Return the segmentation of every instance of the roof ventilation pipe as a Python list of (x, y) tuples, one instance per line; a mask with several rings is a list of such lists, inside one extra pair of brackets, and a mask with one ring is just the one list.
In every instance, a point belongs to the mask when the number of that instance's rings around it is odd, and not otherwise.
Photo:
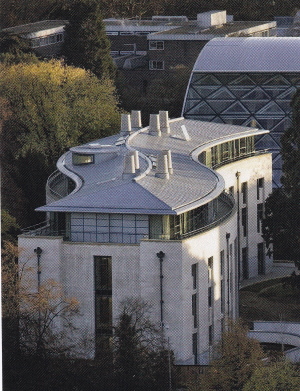
[(122, 178), (125, 179), (129, 178), (133, 178), (135, 174), (136, 169), (135, 162), (135, 156), (133, 152), (130, 152), (129, 154), (125, 156), (124, 163), (124, 169)]
[(150, 114), (149, 130), (149, 134), (159, 136), (161, 136), (160, 124), (159, 119), (159, 115), (157, 114)]
[(131, 112), (131, 124), (132, 128), (137, 129), (141, 128), (142, 127), (141, 118), (141, 111), (137, 111), (133, 110)]
[(139, 154), (137, 150), (133, 150), (135, 151), (131, 151), (130, 154), (132, 154), (134, 156), (135, 170), (138, 171), (139, 171), (140, 167), (139, 162)]
[(131, 133), (131, 118), (130, 114), (121, 114), (121, 132), (120, 132), (123, 136), (127, 135)]
[(156, 171), (157, 169), (155, 176), (159, 178), (165, 179), (169, 179), (169, 170), (168, 155), (163, 152), (159, 154), (157, 160), (157, 166)]
[(168, 111), (159, 111), (160, 128), (162, 132), (169, 134), (170, 134), (169, 118)]
[(162, 154), (167, 156), (168, 166), (168, 168), (169, 174), (173, 174), (173, 168), (172, 161), (171, 150), (164, 150), (163, 149)]

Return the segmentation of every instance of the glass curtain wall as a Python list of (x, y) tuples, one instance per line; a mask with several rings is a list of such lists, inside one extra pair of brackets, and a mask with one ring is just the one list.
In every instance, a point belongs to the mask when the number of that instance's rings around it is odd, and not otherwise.
[(273, 186), (280, 186), (281, 167), (280, 148), (280, 139), (284, 130), (291, 125), (291, 111), (290, 102), (295, 92), (300, 86), (300, 73), (201, 73), (195, 72), (191, 78), (183, 111), (184, 117), (188, 119), (194, 119), (212, 122), (226, 123), (236, 125), (250, 126), (270, 130), (270, 134), (262, 135), (256, 139), (256, 148), (261, 149), (270, 149), (273, 155)]

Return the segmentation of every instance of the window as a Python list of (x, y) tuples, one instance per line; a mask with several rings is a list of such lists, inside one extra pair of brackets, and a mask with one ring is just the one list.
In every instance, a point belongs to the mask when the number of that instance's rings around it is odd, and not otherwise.
[(196, 328), (198, 324), (197, 317), (198, 319), (197, 312), (197, 296), (198, 295), (194, 294), (192, 296), (192, 310), (193, 320), (193, 324), (194, 328)]
[(264, 207), (263, 203), (259, 203), (258, 205), (257, 203), (257, 231), (258, 233), (261, 232), (261, 226), (263, 218), (263, 205)]
[(223, 249), (220, 253), (220, 272), (221, 276), (224, 276), (225, 260), (225, 253)]
[(224, 313), (225, 307), (225, 285), (224, 280), (221, 280), (221, 288), (220, 286), (221, 293), (220, 291), (221, 299), (221, 313)]
[(197, 333), (194, 333), (192, 336), (192, 349), (194, 357), (194, 364), (196, 365), (198, 362), (198, 337)]
[(208, 306), (211, 307), (212, 307), (212, 287), (210, 287), (212, 286), (208, 287)]
[(264, 248), (264, 244), (263, 242), (257, 244), (257, 251), (258, 269), (258, 274), (262, 275), (265, 274), (265, 259)]
[(79, 165), (90, 164), (94, 163), (94, 155), (88, 154), (86, 154), (72, 153), (72, 164), (75, 165)]
[(33, 48), (42, 46), (46, 46), (51, 44), (55, 44), (61, 42), (63, 42), (63, 33), (56, 33), (58, 34), (53, 34), (48, 36), (38, 37), (40, 38), (35, 38), (31, 40), (31, 45)]
[(258, 201), (261, 197), (261, 192), (263, 191), (264, 185), (264, 178), (260, 178), (258, 179), (257, 180), (257, 199)]
[(248, 193), (248, 187), (247, 182), (243, 182), (241, 185), (241, 191), (242, 199), (242, 203), (245, 204), (247, 203)]
[(213, 257), (209, 257), (211, 258), (208, 258), (208, 279), (209, 281), (212, 280), (213, 276), (212, 274), (213, 264)]
[(95, 320), (96, 336), (96, 340), (99, 340), (98, 336), (110, 336), (112, 333), (112, 262), (111, 257), (107, 256), (94, 256), (94, 278), (95, 300)]
[(209, 345), (212, 345), (213, 343), (213, 327), (211, 324), (209, 327)]
[(193, 288), (194, 290), (197, 289), (197, 264), (193, 264), (191, 268), (192, 278), (193, 284)]
[(164, 41), (149, 41), (149, 50), (164, 50)]
[(249, 277), (248, 260), (248, 249), (249, 248), (245, 247), (243, 248), (242, 249), (242, 273), (243, 279), (248, 279)]
[(152, 60), (150, 61), (149, 62), (149, 69), (152, 70), (164, 70), (164, 61)]
[(242, 208), (241, 214), (242, 232), (244, 237), (247, 236), (247, 230), (248, 232), (247, 228), (248, 224), (247, 223), (247, 207), (243, 207), (245, 208)]

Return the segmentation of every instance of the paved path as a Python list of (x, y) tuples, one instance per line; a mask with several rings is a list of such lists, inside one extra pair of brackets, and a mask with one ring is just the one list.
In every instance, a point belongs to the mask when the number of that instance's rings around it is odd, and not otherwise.
[(291, 275), (293, 271), (297, 272), (297, 268), (295, 267), (294, 263), (284, 262), (274, 262), (271, 272), (265, 275), (261, 275), (256, 277), (247, 279), (248, 280), (243, 280), (240, 285), (241, 288), (247, 286), (254, 284), (258, 282), (273, 279), (280, 277)]

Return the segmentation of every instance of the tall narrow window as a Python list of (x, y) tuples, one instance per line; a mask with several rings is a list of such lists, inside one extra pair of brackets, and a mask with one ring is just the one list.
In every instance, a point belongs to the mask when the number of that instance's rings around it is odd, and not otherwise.
[(247, 203), (248, 193), (248, 187), (247, 182), (242, 182), (241, 187), (242, 203), (245, 204)]
[(208, 306), (211, 307), (212, 307), (212, 288), (210, 285), (208, 288)]
[(221, 276), (224, 276), (225, 262), (225, 252), (223, 249), (220, 253), (220, 272)]
[(198, 364), (198, 337), (197, 333), (193, 333), (192, 338), (192, 349), (194, 357), (194, 363), (195, 365)]
[(258, 178), (257, 181), (257, 199), (258, 201), (261, 197), (261, 194), (263, 190), (264, 186), (264, 178)]
[(208, 260), (208, 279), (210, 282), (213, 278), (213, 257), (209, 257)]
[(249, 248), (245, 247), (243, 248), (242, 249), (242, 273), (243, 279), (248, 279), (249, 277), (248, 257), (248, 249)]
[(262, 275), (265, 274), (265, 259), (264, 248), (264, 244), (263, 242), (257, 244), (257, 251), (258, 269), (258, 274)]
[(248, 207), (243, 207), (241, 213), (242, 211), (241, 215), (242, 231), (244, 237), (247, 236), (248, 227), (247, 208)]
[(95, 298), (95, 320), (96, 342), (96, 355), (100, 354), (101, 348), (105, 345), (107, 345), (107, 341), (112, 334), (112, 268), (111, 257), (105, 256), (94, 256), (94, 276)]
[(212, 345), (213, 343), (213, 327), (211, 324), (209, 327), (209, 345)]
[(191, 268), (192, 276), (193, 288), (194, 290), (197, 289), (197, 264), (193, 264)]
[(192, 310), (193, 320), (193, 324), (194, 328), (196, 328), (198, 324), (197, 319), (198, 315), (197, 317), (197, 296), (198, 295), (194, 294), (192, 296)]
[(263, 218), (263, 203), (259, 203), (258, 205), (257, 203), (257, 231), (258, 233), (261, 232), (261, 226)]
[(221, 295), (220, 294), (221, 301), (221, 313), (224, 313), (225, 309), (225, 285), (224, 280), (221, 280), (221, 284), (220, 288), (221, 292), (220, 291)]

